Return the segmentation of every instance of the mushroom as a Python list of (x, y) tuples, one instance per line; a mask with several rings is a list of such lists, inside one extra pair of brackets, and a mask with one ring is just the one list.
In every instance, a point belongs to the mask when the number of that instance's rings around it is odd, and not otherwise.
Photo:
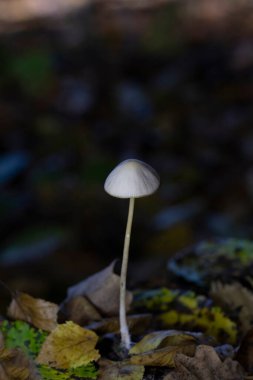
[(137, 159), (128, 159), (119, 164), (109, 175), (106, 180), (104, 186), (105, 191), (112, 196), (120, 198), (130, 198), (128, 216), (124, 242), (123, 256), (120, 279), (120, 311), (119, 309), (120, 324), (121, 342), (123, 347), (128, 350), (130, 347), (130, 336), (127, 324), (126, 315), (126, 280), (131, 232), (134, 209), (135, 198), (143, 197), (151, 194), (155, 192), (159, 186), (160, 182), (159, 177), (155, 170), (147, 164)]

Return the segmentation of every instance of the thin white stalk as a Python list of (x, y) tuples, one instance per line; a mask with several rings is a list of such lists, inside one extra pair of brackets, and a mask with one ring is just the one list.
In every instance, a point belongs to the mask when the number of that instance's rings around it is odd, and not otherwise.
[(129, 249), (131, 234), (132, 223), (133, 219), (134, 207), (135, 198), (131, 197), (129, 202), (129, 206), (127, 224), (126, 228), (124, 244), (123, 257), (121, 269), (120, 284), (120, 322), (121, 342), (123, 347), (129, 350), (130, 346), (130, 336), (127, 324), (126, 315), (126, 280), (128, 263)]

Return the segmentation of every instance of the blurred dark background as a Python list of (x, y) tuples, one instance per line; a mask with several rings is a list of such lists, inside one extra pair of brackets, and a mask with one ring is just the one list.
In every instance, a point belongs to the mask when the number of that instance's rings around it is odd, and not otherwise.
[(161, 176), (161, 187), (155, 195), (137, 200), (131, 247), (131, 262), (132, 284), (161, 280), (158, 267), (179, 250), (203, 239), (218, 237), (253, 237), (253, 3), (249, 0), (139, 1), (123, 0), (89, 2), (80, 0), (50, 2), (46, 0), (0, 0), (0, 279), (13, 289), (24, 290), (36, 296), (59, 300), (65, 295), (66, 287), (109, 264), (113, 259), (121, 257), (128, 205), (128, 201), (110, 197), (103, 189), (104, 180), (116, 164), (127, 158), (138, 158), (152, 165)]

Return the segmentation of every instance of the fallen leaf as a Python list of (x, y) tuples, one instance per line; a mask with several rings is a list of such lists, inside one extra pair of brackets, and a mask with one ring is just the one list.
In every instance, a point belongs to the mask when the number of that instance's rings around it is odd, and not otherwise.
[(242, 331), (245, 333), (252, 327), (253, 315), (253, 293), (238, 282), (235, 282), (231, 284), (226, 284), (224, 285), (220, 282), (214, 282), (211, 286), (210, 296), (212, 297), (217, 304), (226, 309), (231, 311), (235, 311), (238, 316), (241, 326)]
[(183, 353), (190, 356), (194, 355), (196, 346), (196, 338), (190, 335), (176, 332), (177, 331), (161, 331), (157, 332), (154, 332), (147, 335), (139, 342), (131, 348), (130, 353), (132, 355), (129, 360), (133, 364), (137, 364), (147, 366), (167, 366), (174, 367), (174, 358), (177, 352)]
[(189, 357), (180, 353), (175, 356), (175, 370), (167, 375), (164, 380), (244, 380), (244, 374), (242, 369), (239, 363), (229, 358), (222, 362), (214, 349), (209, 346), (201, 345), (197, 347), (196, 352), (194, 357)]
[(129, 363), (128, 361), (114, 362), (107, 360), (100, 360), (99, 363), (99, 375), (98, 379), (101, 380), (142, 380), (143, 378), (144, 373), (145, 369), (143, 365), (134, 365)]
[(66, 315), (68, 320), (71, 320), (76, 323), (80, 325), (84, 325), (89, 323), (92, 321), (96, 321), (101, 320), (101, 316), (97, 310), (87, 298), (82, 296), (76, 296), (78, 297), (71, 298), (64, 306), (64, 311)]
[(5, 348), (0, 348), (0, 379), (3, 380), (41, 380), (41, 378), (37, 371), (35, 364), (19, 349), (14, 349), (10, 350)]
[(56, 304), (39, 299), (34, 298), (26, 293), (20, 293), (18, 292), (15, 297), (12, 301), (8, 309), (7, 313), (9, 317), (15, 320), (22, 320), (28, 322), (36, 327), (46, 331), (52, 331), (56, 327), (57, 323), (57, 319), (58, 307)]
[(253, 373), (253, 327), (246, 335), (243, 339), (240, 345), (236, 356), (236, 360), (240, 363), (247, 372), (252, 373)]
[[(120, 277), (113, 272), (115, 265), (115, 260), (110, 265), (101, 271), (89, 277), (83, 281), (69, 288), (67, 292), (67, 298), (65, 302), (67, 302), (72, 298), (79, 296), (86, 296), (98, 310), (107, 316), (113, 316), (118, 315), (119, 309), (120, 280)], [(132, 301), (132, 293), (127, 290), (126, 297), (126, 307), (128, 311), (130, 305)]]
[(153, 350), (146, 352), (140, 354), (134, 355), (129, 359), (132, 364), (148, 366), (164, 366), (175, 367), (174, 359), (177, 353), (182, 353), (189, 356), (193, 356), (196, 348), (195, 344), (191, 344), (182, 344), (178, 346), (170, 346), (159, 349)]
[(156, 331), (146, 335), (137, 343), (130, 349), (129, 354), (137, 354), (142, 353), (159, 348), (170, 346), (177, 346), (181, 344), (189, 343), (196, 343), (196, 339), (192, 336), (175, 330), (164, 330), (160, 331)]
[(51, 365), (57, 368), (73, 368), (87, 364), (98, 359), (100, 355), (95, 348), (98, 338), (98, 336), (92, 331), (83, 328), (71, 321), (65, 323), (56, 327), (46, 339), (37, 358), (37, 363), (42, 364)]
[[(152, 315), (150, 314), (136, 314), (132, 315), (127, 316), (127, 322), (130, 333), (135, 334), (143, 334), (147, 329), (150, 325), (152, 320)], [(87, 326), (86, 327), (92, 330), (101, 335), (103, 334), (110, 333), (117, 333), (120, 331), (119, 318), (117, 317), (112, 317), (110, 318), (105, 318), (100, 321), (96, 322), (93, 323)]]

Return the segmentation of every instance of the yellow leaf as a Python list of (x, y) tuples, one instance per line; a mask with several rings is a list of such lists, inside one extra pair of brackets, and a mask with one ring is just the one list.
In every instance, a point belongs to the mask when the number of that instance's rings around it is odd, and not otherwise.
[(161, 331), (156, 331), (146, 335), (137, 343), (130, 349), (130, 354), (137, 354), (146, 352), (157, 348), (161, 348), (167, 346), (177, 346), (183, 343), (184, 344), (189, 342), (192, 343), (196, 342), (196, 340), (193, 336), (174, 330), (165, 330)]
[(12, 301), (8, 309), (7, 313), (9, 317), (15, 320), (22, 320), (28, 322), (36, 327), (49, 332), (53, 330), (57, 325), (57, 319), (58, 307), (56, 304), (45, 301), (45, 300), (33, 298), (33, 297), (25, 293), (17, 293), (16, 297)]
[(138, 365), (151, 366), (168, 366), (173, 367), (175, 366), (174, 361), (175, 356), (178, 352), (189, 356), (193, 356), (195, 352), (196, 344), (187, 342), (189, 344), (183, 344), (176, 346), (170, 346), (155, 350), (153, 350), (139, 354), (134, 355), (130, 357), (130, 363)]
[(190, 356), (194, 355), (196, 344), (196, 340), (193, 336), (172, 330), (165, 331), (159, 331), (151, 333), (147, 335), (139, 342), (131, 348), (130, 353), (131, 354), (130, 361), (133, 364), (137, 364), (147, 366), (174, 366), (174, 358), (177, 353), (183, 353)]
[(52, 365), (53, 367), (66, 369), (86, 365), (92, 361), (96, 361), (100, 357), (99, 353), (95, 348), (98, 338), (98, 336), (93, 332), (83, 328), (71, 321), (65, 323), (57, 326), (46, 339), (37, 358), (37, 362), (40, 364)]

